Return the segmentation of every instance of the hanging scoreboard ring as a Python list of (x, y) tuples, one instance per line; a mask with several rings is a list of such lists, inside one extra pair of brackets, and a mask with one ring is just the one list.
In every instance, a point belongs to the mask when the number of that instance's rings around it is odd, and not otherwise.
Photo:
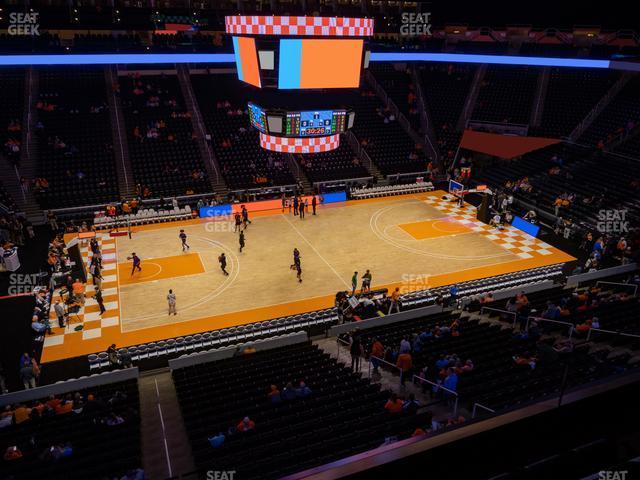
[(326, 152), (337, 149), (340, 143), (340, 138), (339, 134), (321, 137), (301, 138), (295, 138), (283, 137), (260, 133), (260, 146), (265, 149), (276, 152), (297, 154), (316, 153)]
[(339, 37), (369, 37), (373, 36), (374, 19), (365, 18), (325, 17), (291, 16), (250, 16), (236, 15), (225, 17), (226, 33), (236, 35), (267, 35), (290, 36)]
[(373, 36), (374, 19), (362, 18), (274, 16), (237, 16), (225, 16), (226, 31), (232, 38), (237, 72), (240, 80), (259, 88), (296, 89), (302, 90), (336, 88), (359, 88), (362, 69), (368, 68), (371, 53), (366, 47), (365, 40)]

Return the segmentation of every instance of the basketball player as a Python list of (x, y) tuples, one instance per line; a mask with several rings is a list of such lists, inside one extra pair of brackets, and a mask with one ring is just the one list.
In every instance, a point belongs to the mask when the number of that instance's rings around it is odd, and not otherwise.
[(185, 252), (185, 251), (190, 249), (190, 246), (186, 243), (187, 239), (187, 236), (183, 229), (181, 229), (179, 235), (182, 245), (182, 251)]
[(126, 258), (128, 259), (126, 260), (132, 260), (133, 262), (131, 274), (132, 277), (136, 269), (141, 272), (141, 261), (139, 257), (137, 256), (135, 252), (133, 252), (131, 256)]
[(243, 231), (241, 231), (239, 235), (239, 243), (240, 247), (239, 251), (242, 252), (242, 251), (245, 246), (245, 236)]
[(245, 229), (247, 228), (247, 224), (251, 224), (252, 223), (249, 219), (249, 216), (248, 211), (244, 205), (242, 205), (241, 208), (242, 220), (244, 228)]
[(177, 315), (176, 304), (176, 296), (173, 292), (171, 288), (167, 296), (168, 308), (168, 313), (169, 317), (173, 312), (174, 316)]
[(312, 198), (312, 204), (311, 202), (313, 214), (314, 216), (316, 215), (317, 199), (315, 194)]
[(241, 214), (238, 212), (236, 212), (234, 216), (235, 222), (234, 232), (241, 230), (242, 221)]
[(226, 270), (227, 262), (226, 257), (224, 251), (218, 258), (218, 260), (220, 264), (221, 269), (224, 274), (224, 275), (228, 276), (229, 274)]
[(298, 259), (298, 263), (296, 265), (297, 277), (300, 284), (302, 281), (301, 275), (302, 273), (301, 264), (299, 260)]
[(294, 262), (290, 267), (291, 270), (295, 269), (296, 267), (300, 262), (300, 253), (297, 248), (294, 248), (293, 253), (293, 262)]

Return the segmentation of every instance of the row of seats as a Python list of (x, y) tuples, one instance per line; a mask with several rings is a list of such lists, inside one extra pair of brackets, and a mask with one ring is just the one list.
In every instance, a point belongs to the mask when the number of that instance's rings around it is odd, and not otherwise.
[(423, 182), (421, 183), (407, 184), (372, 187), (357, 188), (350, 191), (351, 198), (361, 199), (388, 196), (400, 195), (423, 192), (433, 191), (434, 189), (432, 182)]
[[(129, 353), (133, 361), (156, 357), (164, 357), (171, 358), (210, 349), (223, 347), (243, 342), (248, 342), (293, 332), (306, 331), (312, 334), (322, 332), (339, 321), (336, 309), (328, 309), (244, 325), (206, 332), (198, 334), (124, 348), (123, 352)], [(88, 355), (89, 366), (91, 370), (104, 368), (108, 366), (108, 356), (106, 352)]]
[[(389, 394), (352, 372), (320, 349), (308, 343), (298, 344), (174, 370), (173, 379), (196, 466), (201, 473), (210, 470), (235, 470), (240, 479), (274, 479), (343, 458), (382, 445), (387, 437), (408, 438), (416, 427), (430, 423), (431, 414), (427, 413), (414, 415), (390, 414), (383, 409)], [(275, 403), (266, 395), (273, 383), (282, 390), (290, 382), (297, 387), (302, 380), (311, 391), (297, 399)], [(247, 415), (256, 425), (249, 431), (236, 431), (235, 426)], [(212, 447), (207, 439), (221, 433), (225, 434), (225, 441), (217, 448)]]
[[(480, 295), (484, 293), (511, 289), (527, 285), (531, 285), (549, 280), (556, 281), (560, 279), (562, 275), (562, 263), (548, 267), (544, 267), (491, 277), (479, 280), (475, 280), (458, 284), (458, 296), (461, 301), (465, 297), (470, 297)], [(424, 290), (408, 293), (402, 296), (402, 302), (403, 308), (416, 308), (426, 306), (432, 304), (440, 297), (445, 301), (450, 298), (450, 286), (446, 286), (427, 290)]]
[(39, 95), (38, 102), (41, 107), (34, 112), (39, 123), (34, 133), (39, 140), (37, 176), (48, 180), (49, 187), (35, 193), (41, 207), (47, 209), (77, 206), (80, 198), (82, 203), (94, 205), (116, 200), (118, 196), (117, 179), (109, 109), (107, 103), (107, 90), (103, 67), (70, 67), (50, 67), (39, 70)]
[[(141, 467), (141, 444), (138, 385), (136, 379), (89, 388), (79, 392), (84, 408), (78, 413), (72, 411), (68, 413), (44, 416), (0, 429), (0, 450), (4, 456), (8, 447), (16, 446), (21, 452), (23, 457), (14, 460), (0, 459), (0, 476), (5, 479), (35, 480), (44, 478), (53, 479), (85, 480), (91, 478), (120, 478), (129, 471)], [(71, 455), (57, 460), (42, 458), (45, 452), (51, 447), (68, 444), (72, 449)], [(124, 423), (110, 425), (105, 422), (112, 412), (123, 419)], [(44, 398), (35, 403), (47, 403), (50, 399)], [(78, 400), (73, 398), (75, 391), (70, 391), (74, 404)], [(93, 395), (94, 401), (89, 400), (89, 395)]]
[(112, 228), (117, 226), (140, 225), (154, 223), (158, 223), (181, 220), (187, 220), (192, 218), (192, 210), (188, 204), (181, 208), (177, 206), (170, 210), (156, 210), (152, 208), (139, 210), (136, 214), (127, 214), (114, 217), (105, 216), (103, 212), (95, 212), (94, 225), (97, 228)]
[[(136, 182), (149, 189), (153, 196), (174, 196), (211, 192), (211, 186), (193, 131), (192, 121), (187, 111), (177, 76), (173, 75), (121, 77), (119, 82), (126, 130), (132, 167)], [(158, 138), (148, 138), (147, 133), (154, 130), (154, 125), (163, 123), (165, 125), (155, 129)]]
[(191, 80), (204, 122), (211, 137), (213, 151), (220, 166), (227, 185), (232, 189), (247, 189), (280, 185), (296, 185), (296, 180), (290, 169), (285, 155), (260, 148), (258, 134), (250, 124), (246, 103), (253, 100), (253, 88), (239, 81), (236, 74), (216, 74), (214, 75), (192, 75)]

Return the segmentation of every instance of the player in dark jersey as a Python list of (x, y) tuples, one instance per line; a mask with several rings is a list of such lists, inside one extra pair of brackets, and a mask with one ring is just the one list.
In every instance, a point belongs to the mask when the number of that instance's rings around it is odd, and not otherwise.
[(131, 274), (132, 277), (136, 269), (141, 272), (141, 259), (137, 256), (135, 252), (133, 252), (130, 257), (127, 257), (127, 260), (132, 260), (133, 262)]
[(241, 214), (238, 212), (236, 212), (234, 216), (235, 224), (234, 228), (234, 232), (241, 230), (242, 220)]
[(242, 252), (242, 251), (245, 246), (245, 236), (243, 231), (241, 231), (239, 235), (239, 240), (240, 252)]
[(224, 252), (219, 255), (218, 260), (220, 264), (221, 269), (224, 274), (228, 276), (229, 274), (226, 270), (227, 262), (225, 253)]
[(186, 243), (187, 239), (187, 236), (183, 229), (181, 229), (179, 235), (182, 245), (182, 250), (183, 252), (190, 249), (190, 246)]
[(241, 212), (244, 229), (248, 228), (247, 227), (247, 224), (251, 224), (252, 223), (249, 219), (249, 216), (247, 208), (243, 205), (241, 207)]

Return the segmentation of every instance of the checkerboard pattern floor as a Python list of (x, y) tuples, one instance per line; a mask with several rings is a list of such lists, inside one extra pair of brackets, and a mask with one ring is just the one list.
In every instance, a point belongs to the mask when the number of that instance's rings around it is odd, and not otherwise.
[(479, 232), (494, 243), (523, 259), (528, 259), (538, 256), (547, 256), (553, 253), (550, 245), (515, 228), (510, 225), (505, 225), (503, 229), (498, 229), (490, 226), (476, 219), (476, 207), (466, 204), (459, 208), (456, 202), (444, 200), (439, 196), (434, 195), (426, 198), (425, 202), (440, 211), (448, 217), (454, 219), (474, 231)]
[[(119, 325), (119, 315), (116, 240), (107, 233), (98, 233), (96, 237), (99, 243), (102, 254), (102, 293), (104, 306), (106, 310), (101, 316), (99, 307), (94, 298), (95, 289), (90, 275), (87, 271), (86, 298), (85, 304), (77, 314), (70, 315), (68, 322), (64, 329), (58, 327), (57, 318), (53, 307), (56, 300), (60, 298), (60, 289), (54, 290), (50, 314), (53, 335), (46, 335), (44, 342), (44, 347), (59, 345), (63, 344), (67, 335), (79, 336), (84, 340), (102, 337), (102, 329)], [(88, 240), (85, 245), (80, 246), (87, 270), (91, 260), (92, 256)], [(79, 325), (83, 325), (81, 330), (75, 330)]]

